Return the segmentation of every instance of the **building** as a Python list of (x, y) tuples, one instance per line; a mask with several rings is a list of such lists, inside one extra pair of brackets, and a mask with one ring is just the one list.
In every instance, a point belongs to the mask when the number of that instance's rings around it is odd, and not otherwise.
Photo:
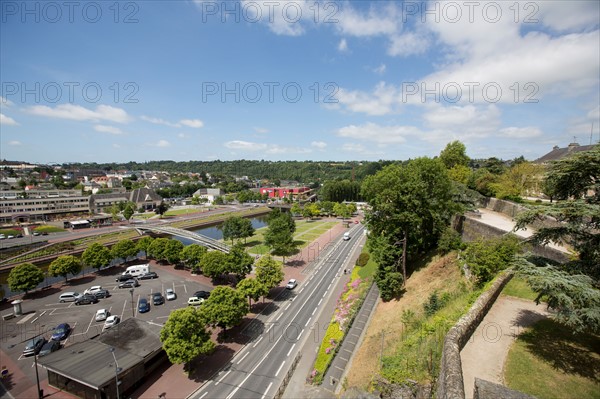
[(534, 163), (545, 164), (562, 159), (562, 158), (581, 152), (592, 150), (596, 145), (586, 145), (582, 146), (575, 142), (568, 144), (566, 148), (561, 148), (555, 145), (551, 151), (534, 161)]
[[(85, 399), (111, 399), (119, 397), (125, 398), (130, 393), (154, 370), (162, 364), (167, 358), (159, 338), (160, 326), (136, 319), (130, 318), (110, 329), (104, 331), (94, 338), (73, 344), (39, 359), (38, 363), (47, 370), (49, 385)], [(117, 377), (119, 382), (117, 395), (116, 384)]]
[(137, 208), (143, 208), (147, 211), (149, 210), (153, 210), (159, 206), (162, 201), (162, 197), (157, 194), (154, 190), (147, 188), (139, 188), (130, 192), (129, 201), (135, 203)]
[(14, 190), (0, 191), (0, 223), (7, 223), (50, 220), (70, 214), (89, 213), (89, 197), (81, 195), (80, 190), (30, 190), (26, 192)]
[(275, 199), (279, 199), (288, 198), (292, 200), (302, 200), (308, 198), (312, 190), (308, 187), (263, 187), (259, 189), (260, 194), (263, 195), (267, 194), (269, 198)]
[(206, 199), (207, 203), (209, 204), (213, 204), (216, 198), (224, 195), (224, 193), (221, 189), (217, 188), (202, 188), (197, 190), (197, 191), (193, 193), (193, 197), (198, 197), (202, 199)]

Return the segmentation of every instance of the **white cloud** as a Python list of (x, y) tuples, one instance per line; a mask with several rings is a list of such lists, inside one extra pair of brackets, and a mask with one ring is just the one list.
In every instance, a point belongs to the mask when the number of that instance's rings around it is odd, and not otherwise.
[(117, 144), (118, 143), (113, 143), (112, 146), (113, 148), (117, 149), (121, 148), (121, 145)]
[(2, 96), (0, 96), (0, 106), (10, 106), (14, 105), (14, 103), (6, 98)]
[(536, 11), (534, 18), (539, 18), (544, 25), (558, 31), (567, 31), (575, 29), (585, 29), (594, 28), (598, 23), (598, 16), (600, 12), (600, 3), (596, 1), (544, 1), (546, 2), (536, 3), (536, 9), (529, 6), (526, 14), (530, 14), (534, 11)]
[(122, 130), (119, 128), (111, 126), (103, 125), (95, 125), (93, 129), (99, 132), (106, 133), (107, 133), (115, 135), (119, 135), (123, 134)]
[(424, 35), (414, 32), (408, 32), (400, 35), (393, 35), (390, 39), (390, 46), (387, 52), (390, 56), (400, 56), (404, 57), (412, 55), (422, 54), (429, 48), (429, 40)]
[(6, 143), (10, 146), (21, 146), (22, 144), (21, 142), (16, 140), (13, 140)]
[(508, 127), (506, 128), (500, 129), (499, 134), (504, 137), (511, 138), (525, 138), (523, 139), (538, 137), (543, 135), (542, 131), (536, 127)]
[(253, 130), (257, 133), (262, 134), (266, 134), (270, 131), (268, 129), (260, 127), (254, 127)]
[(412, 126), (384, 126), (369, 122), (368, 122), (360, 126), (352, 125), (343, 127), (337, 130), (335, 134), (340, 137), (349, 138), (357, 140), (367, 141), (381, 145), (404, 143), (407, 136), (413, 136), (422, 134), (422, 132), (419, 128)]
[(382, 64), (375, 68), (373, 70), (374, 73), (381, 75), (385, 73), (387, 66), (386, 68), (386, 64), (383, 64), (382, 62)]
[(338, 51), (343, 52), (347, 52), (348, 50), (348, 46), (347, 42), (345, 38), (341, 39), (338, 45)]
[(343, 34), (358, 37), (383, 36), (390, 35), (398, 32), (401, 19), (400, 10), (392, 3), (388, 3), (383, 7), (375, 7), (371, 6), (366, 14), (360, 12), (347, 3), (345, 7), (341, 8), (335, 16), (340, 21), (334, 26)]
[(343, 88), (339, 89), (336, 95), (338, 102), (338, 106), (341, 106), (353, 112), (361, 112), (370, 115), (384, 115), (396, 111), (399, 104), (400, 94), (399, 90), (392, 85), (388, 85), (384, 82), (379, 82), (372, 92), (368, 93), (358, 90), (347, 90)]
[[(240, 6), (239, 13), (245, 21), (265, 23), (272, 32), (278, 35), (294, 36), (298, 36), (305, 33), (305, 26), (312, 22), (314, 25), (314, 7), (316, 7), (313, 0), (280, 0), (276, 1), (246, 0), (240, 0)], [(222, 10), (216, 17), (220, 18), (226, 13)], [(219, 8), (219, 4), (225, 8), (224, 3), (215, 3)]]
[(0, 114), (0, 125), (7, 126), (14, 126), (19, 124), (12, 118), (8, 116), (1, 113)]
[(499, 124), (501, 111), (494, 105), (490, 105), (486, 107), (477, 107), (473, 105), (462, 106), (449, 106), (445, 107), (436, 105), (429, 108), (423, 115), (424, 122), (428, 127), (437, 128), (465, 128), (469, 126), (490, 126), (493, 128)]
[(257, 152), (259, 151), (266, 154), (289, 154), (293, 153), (298, 154), (310, 153), (312, 151), (308, 148), (296, 147), (285, 147), (275, 144), (271, 144), (251, 142), (239, 140), (232, 140), (234, 141), (229, 141), (223, 144), (225, 147), (232, 150), (237, 150), (251, 152)]
[(181, 124), (181, 125), (193, 128), (202, 128), (204, 125), (203, 121), (202, 121), (198, 119), (183, 119), (178, 122)]
[(320, 150), (323, 150), (327, 147), (327, 143), (326, 143), (322, 141), (313, 141), (312, 143), (311, 141), (311, 146)]
[(34, 115), (54, 118), (83, 121), (98, 121), (103, 120), (118, 123), (127, 123), (132, 119), (123, 109), (105, 105), (99, 105), (93, 110), (78, 105), (68, 104), (62, 104), (53, 108), (44, 105), (32, 106), (25, 109), (26, 112)]
[(238, 150), (253, 151), (264, 151), (267, 147), (267, 145), (262, 143), (257, 143), (238, 140), (230, 141), (224, 144), (226, 148)]
[(146, 143), (146, 145), (151, 147), (166, 148), (171, 146), (171, 144), (169, 141), (162, 139), (156, 142), (150, 143)]
[(347, 152), (355, 153), (359, 154), (363, 156), (384, 156), (386, 152), (382, 151), (376, 151), (369, 149), (363, 145), (358, 143), (345, 143), (341, 145), (341, 150)]

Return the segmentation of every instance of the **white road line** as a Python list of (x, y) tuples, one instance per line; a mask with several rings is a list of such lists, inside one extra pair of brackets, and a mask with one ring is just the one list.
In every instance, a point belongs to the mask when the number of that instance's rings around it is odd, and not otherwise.
[(230, 370), (222, 376), (215, 384), (216, 387), (220, 382), (222, 382), (224, 378), (225, 378), (230, 374), (232, 370)]
[(206, 391), (201, 397), (200, 395), (200, 399), (204, 398), (208, 393), (208, 391)]
[(317, 309), (317, 307), (315, 307), (315, 308), (311, 314), (311, 316), (313, 316)]
[(335, 278), (333, 279), (332, 280), (330, 285), (334, 283), (336, 279)]
[(322, 297), (323, 298), (327, 295), (327, 291), (325, 291)]
[(290, 303), (283, 309), (286, 310), (291, 306), (291, 303)]
[(297, 343), (294, 343), (288, 352), (286, 356), (287, 357), (289, 357), (290, 354), (294, 348), (296, 344)]
[(267, 394), (271, 387), (273, 383), (272, 381), (268, 386), (263, 395), (262, 394), (262, 398), (266, 397)]
[(326, 291), (328, 291), (330, 289), (332, 284), (330, 283), (327, 288)]
[(236, 362), (236, 364), (240, 364), (248, 355), (251, 352), (247, 351), (240, 360)]
[(321, 298), (318, 303), (317, 306), (318, 307), (321, 303), (323, 299)]
[(301, 336), (302, 336), (305, 330), (304, 328), (303, 328), (298, 336), (297, 340), (299, 341)]
[(276, 378), (278, 375), (285, 363), (285, 360), (280, 366), (276, 372), (275, 375)]
[(307, 321), (304, 327), (305, 327), (309, 324), (312, 319), (312, 317), (310, 317)]
[(276, 319), (274, 320), (277, 321), (282, 317), (283, 313), (280, 313)]
[[(261, 336), (258, 340), (253, 346), (254, 347), (256, 347), (263, 338), (265, 336)], [(273, 326), (271, 324), (271, 326), (269, 328)]]

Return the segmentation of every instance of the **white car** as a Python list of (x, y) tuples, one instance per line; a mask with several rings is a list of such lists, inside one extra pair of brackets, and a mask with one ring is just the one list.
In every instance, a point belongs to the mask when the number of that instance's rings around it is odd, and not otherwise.
[(173, 289), (166, 289), (165, 294), (166, 300), (171, 301), (169, 300), (174, 300), (178, 297), (177, 296)]
[(110, 311), (109, 313), (108, 310), (104, 309), (98, 309), (95, 316), (95, 321), (97, 321), (97, 322), (106, 320), (110, 315)]
[(202, 298), (194, 297), (190, 297), (187, 302), (189, 306), (197, 306), (201, 305), (204, 301), (204, 299)]
[(297, 280), (295, 279), (290, 279), (287, 284), (286, 287), (286, 289), (294, 289), (297, 285)]
[(113, 315), (107, 318), (104, 324), (104, 329), (108, 329), (118, 324), (119, 324), (120, 320), (119, 316)]
[(102, 290), (103, 290), (102, 286), (98, 285), (97, 286), (93, 286), (88, 289), (87, 288), (84, 292), (84, 294), (89, 294), (93, 295)]

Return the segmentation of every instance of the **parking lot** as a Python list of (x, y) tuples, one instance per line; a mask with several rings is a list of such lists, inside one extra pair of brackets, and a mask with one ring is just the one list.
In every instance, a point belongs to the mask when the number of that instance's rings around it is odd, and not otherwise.
[[(68, 323), (73, 330), (62, 343), (62, 350), (66, 350), (71, 344), (93, 338), (103, 331), (105, 321), (95, 321), (96, 310), (105, 309), (123, 321), (132, 317), (161, 325), (165, 323), (171, 311), (187, 306), (187, 300), (195, 291), (202, 290), (209, 291), (213, 288), (194, 281), (185, 279), (155, 265), (151, 270), (159, 274), (157, 279), (139, 280), (140, 286), (133, 289), (127, 288), (119, 289), (115, 278), (125, 269), (116, 267), (110, 274), (84, 276), (60, 287), (52, 287), (34, 295), (34, 299), (25, 299), (22, 304), (23, 315), (9, 320), (2, 320), (1, 336), (2, 350), (17, 363), (19, 367), (31, 380), (35, 382), (34, 356), (24, 357), (22, 353), (27, 341), (40, 334), (47, 339), (51, 337), (53, 328), (62, 323)], [(62, 293), (73, 291), (81, 293), (92, 286), (100, 285), (111, 293), (111, 297), (99, 299), (97, 303), (76, 306), (74, 302), (60, 303), (58, 298)], [(164, 295), (167, 288), (173, 289), (177, 295), (176, 299), (154, 306), (152, 302), (151, 294), (158, 291)], [(150, 304), (150, 312), (139, 313), (137, 309), (140, 298), (146, 298)], [(46, 379), (45, 369), (39, 368), (40, 380)]]

